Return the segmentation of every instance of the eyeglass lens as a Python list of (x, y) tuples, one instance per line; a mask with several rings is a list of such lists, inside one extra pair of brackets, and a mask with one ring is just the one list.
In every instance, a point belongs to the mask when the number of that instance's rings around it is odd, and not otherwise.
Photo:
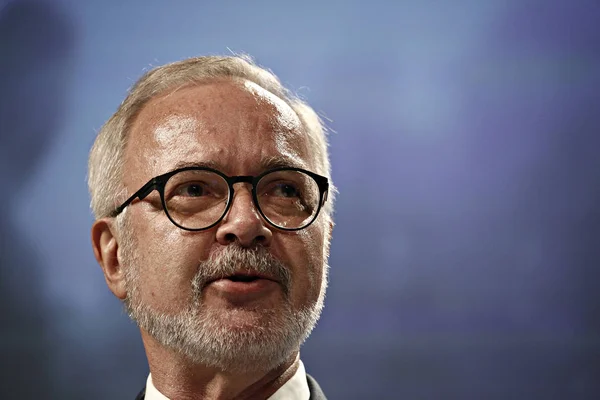
[[(166, 210), (169, 216), (179, 225), (188, 229), (202, 229), (210, 226), (217, 222), (226, 211), (229, 198), (229, 186), (226, 180), (220, 175), (210, 171), (200, 170), (186, 170), (173, 175), (166, 183), (164, 191)], [(310, 176), (300, 171), (282, 170), (269, 173), (262, 177), (255, 188), (259, 209), (265, 218), (274, 225), (281, 228), (294, 229), (303, 227), (311, 222), (319, 208), (320, 194), (319, 188), (315, 180)]]

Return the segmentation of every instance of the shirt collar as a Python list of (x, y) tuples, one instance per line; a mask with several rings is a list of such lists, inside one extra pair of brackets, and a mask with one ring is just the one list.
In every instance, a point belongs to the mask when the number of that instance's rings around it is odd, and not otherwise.
[(310, 396), (310, 391), (308, 385), (304, 366), (301, 360), (299, 360), (298, 368), (294, 375), (271, 396), (266, 400), (309, 400)]
[[(266, 400), (309, 400), (310, 396), (310, 391), (308, 385), (304, 366), (301, 360), (298, 360), (299, 362), (298, 368), (294, 375), (271, 396)], [(145, 400), (170, 400), (157, 390), (153, 383), (151, 374), (149, 374), (147, 380), (146, 385)]]
[(146, 384), (146, 389), (144, 399), (147, 400), (170, 400), (160, 392), (156, 388), (153, 384), (152, 377), (149, 373)]

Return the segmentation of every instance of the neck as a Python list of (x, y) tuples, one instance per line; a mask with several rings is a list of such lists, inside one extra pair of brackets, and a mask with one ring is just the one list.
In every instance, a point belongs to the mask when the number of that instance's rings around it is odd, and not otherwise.
[(142, 337), (145, 347), (153, 383), (157, 390), (170, 399), (179, 399), (183, 400), (200, 398), (209, 400), (242, 399), (267, 399), (294, 375), (299, 365), (299, 357), (298, 352), (292, 353), (286, 362), (272, 370), (268, 371), (259, 370), (242, 373), (234, 373), (192, 363), (185, 357), (161, 346), (151, 337), (142, 331)]

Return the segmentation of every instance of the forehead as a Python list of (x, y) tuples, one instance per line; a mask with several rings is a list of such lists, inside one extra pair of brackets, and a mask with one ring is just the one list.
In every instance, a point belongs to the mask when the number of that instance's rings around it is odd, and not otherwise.
[(183, 164), (204, 163), (209, 164), (231, 175), (257, 174), (275, 159), (288, 165), (312, 169), (313, 164), (309, 157), (309, 143), (298, 116), (285, 101), (252, 82), (241, 80), (219, 80), (183, 88), (151, 100), (141, 111), (133, 123), (125, 154), (126, 175), (136, 175), (135, 170), (148, 177), (156, 176), (174, 169)]

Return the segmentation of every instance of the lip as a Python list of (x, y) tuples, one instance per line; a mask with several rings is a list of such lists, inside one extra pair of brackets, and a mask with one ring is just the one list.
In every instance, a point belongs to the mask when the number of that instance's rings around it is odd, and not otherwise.
[(243, 276), (257, 278), (254, 280), (265, 280), (272, 281), (276, 283), (280, 281), (269, 275), (264, 274), (255, 272), (250, 270), (240, 270), (226, 276), (218, 276), (211, 279), (206, 282), (205, 286), (211, 285), (213, 283), (222, 280), (227, 280), (233, 283), (253, 283), (251, 282), (235, 282), (228, 279), (233, 276)]
[(212, 281), (209, 285), (212, 288), (223, 294), (237, 297), (242, 296), (255, 296), (265, 294), (277, 288), (278, 284), (274, 280), (258, 278), (249, 282), (235, 281), (225, 278)]
[[(239, 271), (224, 277), (217, 277), (207, 282), (206, 287), (217, 291), (220, 295), (237, 300), (252, 300), (268, 294), (278, 289), (280, 285), (279, 281), (270, 276), (263, 274), (255, 273), (251, 271)], [(248, 282), (231, 280), (230, 277), (233, 276), (249, 276), (256, 279)]]

